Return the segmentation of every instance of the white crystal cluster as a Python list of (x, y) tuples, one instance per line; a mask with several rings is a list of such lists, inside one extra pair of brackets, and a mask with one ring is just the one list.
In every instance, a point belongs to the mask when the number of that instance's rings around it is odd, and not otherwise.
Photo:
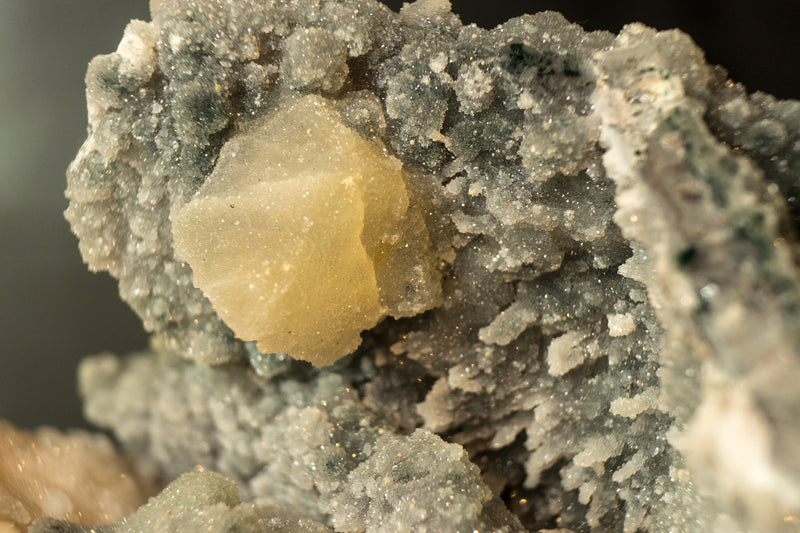
[[(272, 531), (284, 524), (313, 531), (533, 531), (561, 528), (574, 532), (797, 532), (800, 507), (800, 278), (797, 265), (800, 174), (800, 103), (747, 92), (712, 65), (685, 34), (630, 25), (617, 34), (584, 31), (551, 11), (513, 19), (491, 30), (462, 24), (446, 0), (417, 0), (396, 14), (373, 0), (153, 0), (151, 21), (130, 23), (117, 52), (93, 59), (87, 74), (90, 135), (68, 172), (69, 219), (90, 269), (109, 271), (154, 338), (152, 351), (121, 358), (109, 355), (87, 360), (80, 373), (88, 418), (113, 432), (127, 451), (154, 460), (168, 481), (199, 465), (236, 481), (244, 504), (227, 481), (208, 473), (178, 479), (187, 500), (165, 493), (130, 517), (157, 532), (215, 522), (221, 531)], [(193, 259), (187, 261), (173, 245), (173, 223), (235, 146), (288, 99), (308, 96), (329, 101), (337, 122), (401, 162), (430, 243), (426, 258), (441, 273), (441, 303), (419, 315), (385, 320), (364, 334), (360, 349), (320, 370), (280, 353), (263, 353), (225, 324), (222, 311), (194, 284)], [(36, 531), (67, 531), (65, 522), (38, 522)]]

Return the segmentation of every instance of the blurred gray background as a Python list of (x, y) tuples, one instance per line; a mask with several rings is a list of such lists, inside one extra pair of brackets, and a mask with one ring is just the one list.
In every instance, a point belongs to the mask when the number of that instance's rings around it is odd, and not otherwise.
[[(86, 123), (83, 87), (84, 70), (93, 55), (114, 51), (127, 22), (132, 18), (149, 19), (147, 0), (0, 0), (0, 343), (0, 417), (25, 428), (46, 424), (58, 427), (84, 426), (75, 387), (75, 367), (82, 356), (107, 350), (122, 353), (146, 347), (146, 337), (137, 318), (117, 296), (116, 283), (105, 274), (90, 274), (82, 264), (75, 240), (61, 214), (67, 205), (63, 195), (65, 169), (84, 139)], [(624, 23), (638, 20), (661, 29), (679, 27), (690, 33), (706, 51), (709, 62), (725, 65), (734, 80), (744, 82), (751, 91), (760, 89), (785, 98), (800, 95), (797, 54), (800, 46), (793, 10), (794, 2), (725, 0), (659, 2), (648, 6), (639, 0), (622, 2), (532, 1), (527, 2), (454, 0), (454, 9), (465, 22), (491, 27), (513, 16), (545, 9), (557, 10), (587, 28), (618, 31)], [(402, 1), (386, 1), (395, 10)]]

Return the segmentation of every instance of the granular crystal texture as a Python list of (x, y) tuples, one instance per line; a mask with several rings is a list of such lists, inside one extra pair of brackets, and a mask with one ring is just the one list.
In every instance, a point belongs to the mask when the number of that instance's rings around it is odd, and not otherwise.
[[(603, 82), (596, 94), (597, 107), (602, 111), (606, 166), (618, 184), (616, 220), (626, 236), (640, 245), (633, 261), (651, 270), (646, 282), (662, 321), (669, 325), (661, 375), (665, 401), (688, 427), (673, 435), (674, 444), (682, 450), (700, 485), (710, 490), (745, 521), (771, 530), (780, 528), (783, 516), (790, 516), (800, 503), (797, 409), (800, 404), (800, 389), (793, 385), (800, 376), (799, 281), (792, 250), (780, 228), (786, 225), (786, 206), (777, 188), (749, 158), (741, 156), (714, 138), (702, 119), (705, 105), (696, 72), (689, 72), (674, 63), (675, 51), (665, 52), (663, 44), (692, 53), (691, 43), (680, 34), (659, 34), (640, 26), (630, 26), (616, 39), (626, 45), (604, 53), (600, 66)], [(700, 394), (684, 395), (689, 370), (693, 371)], [(680, 85), (665, 73), (682, 73)], [(622, 66), (636, 63), (635, 69)]]
[(145, 353), (121, 361), (109, 355), (87, 360), (81, 368), (81, 385), (88, 391), (86, 413), (100, 425), (116, 425), (118, 438), (131, 449), (153, 458), (170, 478), (199, 464), (228, 475), (240, 485), (244, 500), (279, 509), (281, 513), (326, 522), (339, 531), (436, 531), (456, 527), (462, 530), (523, 531), (517, 520), (492, 493), (459, 445), (449, 444), (423, 429), (408, 435), (397, 435), (363, 405), (338, 374), (301, 375), (276, 381), (261, 379), (252, 370), (240, 365), (210, 369), (187, 362), (171, 354)]
[[(154, 459), (170, 479), (200, 463), (240, 484), (243, 499), (343, 531), (498, 529), (524, 528), (606, 532), (796, 531), (800, 509), (800, 387), (797, 245), (800, 103), (747, 92), (712, 65), (685, 34), (630, 25), (618, 35), (585, 31), (551, 11), (513, 19), (491, 30), (462, 24), (446, 0), (418, 0), (395, 14), (372, 0), (223, 1), (160, 0), (152, 2), (153, 22), (131, 22), (117, 52), (94, 59), (87, 75), (90, 134), (68, 174), (69, 217), (90, 268), (107, 270), (120, 280), (120, 291), (155, 335), (153, 353), (120, 360), (108, 356), (85, 363), (81, 381), (89, 418), (114, 432), (127, 449)], [(395, 300), (376, 307), (408, 306), (405, 312), (375, 312), (365, 321), (341, 319), (354, 293), (316, 291), (325, 301), (305, 309), (332, 328), (314, 330), (348, 337), (335, 351), (318, 344), (315, 370), (241, 329), (227, 308), (246, 309), (245, 318), (282, 329), (287, 324), (250, 309), (250, 298), (222, 304), (203, 283), (203, 256), (182, 251), (180, 236), (192, 234), (198, 250), (214, 249), (223, 276), (265, 252), (270, 262), (296, 263), (276, 232), (261, 229), (279, 218), (259, 212), (247, 234), (207, 231), (189, 216), (233, 166), (238, 143), (257, 139), (265, 160), (243, 155), (248, 176), (278, 164), (303, 114), (286, 102), (320, 101), (332, 136), (386, 150), (387, 161), (401, 169), (413, 225), (395, 217), (367, 218), (368, 205), (406, 205), (397, 181), (381, 187), (384, 197), (324, 176), (300, 199), (287, 184), (272, 201), (296, 233), (326, 210), (341, 224), (320, 231), (344, 244), (329, 262), (340, 275), (363, 273), (375, 241), (384, 220), (400, 220), (397, 239), (409, 253), (387, 263)], [(232, 181), (233, 199), (259, 195)], [(282, 274), (273, 278), (275, 294), (288, 289)], [(248, 239), (260, 230), (268, 236), (262, 244)]]

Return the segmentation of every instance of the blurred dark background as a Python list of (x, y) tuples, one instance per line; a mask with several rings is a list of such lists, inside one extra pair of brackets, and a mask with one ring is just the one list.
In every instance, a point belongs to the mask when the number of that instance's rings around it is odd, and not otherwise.
[[(84, 68), (93, 55), (114, 51), (127, 22), (132, 18), (149, 19), (147, 0), (0, 0), (0, 344), (0, 417), (27, 428), (45, 424), (63, 427), (84, 425), (75, 388), (75, 368), (82, 356), (107, 350), (122, 354), (146, 346), (146, 337), (137, 318), (117, 296), (116, 283), (105, 274), (90, 274), (82, 264), (75, 240), (61, 214), (65, 208), (63, 172), (84, 139), (86, 122), (83, 86)], [(800, 96), (797, 54), (800, 47), (793, 2), (724, 0), (654, 2), (648, 5), (639, 1), (608, 2), (567, 0), (518, 1), (454, 0), (454, 9), (465, 22), (491, 28), (513, 16), (547, 9), (561, 11), (567, 18), (589, 29), (605, 29), (617, 32), (627, 22), (640, 21), (659, 29), (682, 28), (706, 51), (709, 62), (725, 65), (734, 80), (742, 82), (752, 91), (762, 90), (784, 98)], [(403, 1), (386, 1), (395, 10)]]

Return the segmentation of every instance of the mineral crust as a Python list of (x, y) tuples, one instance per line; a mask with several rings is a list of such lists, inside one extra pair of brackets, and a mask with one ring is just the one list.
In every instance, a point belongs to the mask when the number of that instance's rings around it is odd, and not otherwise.
[[(574, 532), (799, 531), (800, 502), (800, 279), (797, 258), (800, 176), (800, 103), (747, 92), (709, 64), (688, 35), (631, 24), (616, 35), (585, 31), (552, 11), (516, 18), (490, 30), (462, 24), (446, 0), (417, 0), (396, 14), (373, 0), (161, 0), (151, 2), (152, 22), (131, 21), (116, 52), (93, 59), (86, 76), (90, 134), (68, 173), (68, 217), (90, 269), (109, 271), (154, 338), (152, 351), (130, 357), (90, 358), (80, 371), (88, 418), (113, 431), (126, 449), (154, 460), (169, 480), (199, 464), (239, 483), (243, 500), (276, 511), (268, 516), (309, 519), (338, 531), (508, 531), (566, 528)], [(368, 327), (356, 352), (321, 370), (254, 345), (200, 283), (201, 267), (173, 238), (193, 224), (180, 215), (228, 165), (237, 139), (246, 139), (289, 101), (305, 97), (324, 101), (332, 121), (398, 161), (419, 220), (408, 246), (413, 250), (391, 280), (442, 280), (431, 301)], [(218, 245), (236, 262), (252, 256), (236, 232)], [(226, 487), (213, 501), (238, 510)], [(388, 200), (367, 189), (364, 204)], [(279, 207), (295, 213), (302, 202)], [(277, 129), (264, 137), (281, 143)], [(351, 256), (331, 255), (333, 265)]]

